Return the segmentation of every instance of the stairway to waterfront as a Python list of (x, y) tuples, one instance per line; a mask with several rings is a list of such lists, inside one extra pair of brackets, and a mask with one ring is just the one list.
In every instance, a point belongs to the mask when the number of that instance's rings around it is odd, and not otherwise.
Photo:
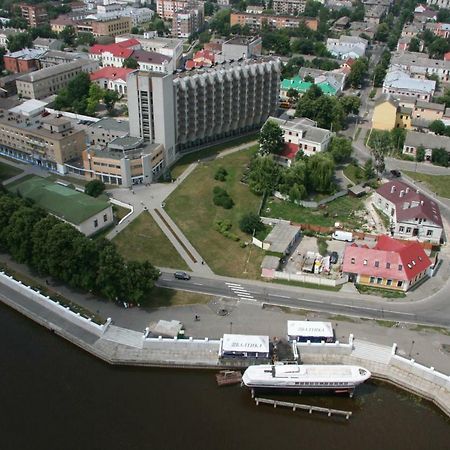
[(358, 358), (369, 359), (369, 360), (384, 364), (389, 364), (391, 356), (391, 347), (376, 344), (364, 341), (358, 340), (354, 342), (354, 349), (351, 354), (352, 357)]

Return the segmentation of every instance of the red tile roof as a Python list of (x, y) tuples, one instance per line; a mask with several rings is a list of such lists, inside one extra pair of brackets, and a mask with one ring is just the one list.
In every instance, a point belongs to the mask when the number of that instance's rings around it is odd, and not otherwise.
[(134, 69), (123, 68), (109, 67), (103, 67), (97, 71), (90, 74), (91, 82), (99, 79), (103, 79), (114, 80), (121, 79), (126, 81), (128, 74), (134, 71)]
[(432, 262), (426, 254), (421, 245), (417, 242), (402, 242), (391, 238), (385, 235), (380, 235), (374, 248), (366, 248), (366, 246), (349, 245), (345, 249), (343, 260), (343, 272), (383, 278), (404, 281), (411, 280), (431, 266)]
[(280, 153), (280, 156), (290, 159), (294, 159), (299, 149), (298, 144), (290, 143), (284, 143), (283, 149)]
[(109, 52), (116, 57), (121, 57), (126, 58), (130, 57), (133, 53), (133, 49), (130, 47), (134, 47), (140, 45), (139, 41), (133, 38), (117, 43), (104, 45), (96, 44), (89, 48), (89, 52), (92, 54), (101, 54), (105, 52)]
[(395, 180), (384, 184), (378, 188), (376, 192), (384, 198), (395, 205), (397, 222), (405, 221), (416, 218), (425, 219), (439, 226), (443, 226), (439, 207), (436, 202), (426, 196), (414, 187), (400, 180)]
[(450, 52), (448, 52), (444, 54), (444, 58), (442, 58), (446, 61), (449, 61), (450, 59)]
[(169, 62), (171, 59), (170, 57), (159, 53), (149, 51), (141, 50), (135, 50), (132, 55), (138, 62), (158, 64), (161, 64), (165, 62)]

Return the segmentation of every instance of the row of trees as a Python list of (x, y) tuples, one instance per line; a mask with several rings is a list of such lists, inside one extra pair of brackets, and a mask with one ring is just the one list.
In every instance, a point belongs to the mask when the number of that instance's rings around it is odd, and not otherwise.
[(406, 130), (402, 128), (395, 128), (390, 131), (376, 130), (375, 129), (370, 132), (370, 136), (367, 144), (371, 149), (382, 153), (386, 155), (389, 154), (396, 154), (401, 153), (404, 143), (406, 136)]
[(99, 87), (96, 83), (92, 83), (88, 74), (83, 72), (79, 74), (70, 81), (66, 88), (61, 89), (55, 101), (55, 109), (70, 111), (80, 114), (94, 115), (99, 102), (103, 101), (109, 113), (113, 111), (115, 103), (119, 100), (119, 95), (116, 91), (106, 90)]
[(126, 262), (118, 252), (113, 244), (105, 239), (91, 240), (73, 227), (44, 212), (28, 201), (7, 193), (3, 189), (0, 193), (0, 249), (9, 253), (17, 262), (26, 264), (42, 276), (51, 276), (70, 286), (97, 293), (110, 300), (119, 300), (136, 304), (143, 301), (159, 275), (159, 271), (148, 262)]

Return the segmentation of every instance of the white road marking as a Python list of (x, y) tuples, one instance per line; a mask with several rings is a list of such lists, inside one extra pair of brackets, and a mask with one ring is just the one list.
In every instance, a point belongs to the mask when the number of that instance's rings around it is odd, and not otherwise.
[(230, 283), (225, 283), (226, 285), (231, 286), (241, 287), (241, 286), (240, 284)]
[(203, 286), (203, 284), (199, 283), (191, 283), (198, 286)]
[(268, 296), (275, 297), (283, 298), (288, 299), (292, 298), (291, 297), (282, 295), (272, 294), (268, 294)]

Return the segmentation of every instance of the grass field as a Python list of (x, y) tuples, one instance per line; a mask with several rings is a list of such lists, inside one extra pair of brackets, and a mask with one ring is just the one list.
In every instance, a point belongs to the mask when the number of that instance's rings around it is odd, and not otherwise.
[(450, 198), (450, 175), (431, 175), (408, 171), (402, 171), (407, 175), (417, 181), (424, 182), (429, 189), (434, 192), (438, 195), (446, 198)]
[[(215, 221), (226, 219), (230, 220), (232, 224), (231, 232), (236, 234), (244, 241), (249, 241), (250, 237), (239, 230), (238, 222), (243, 214), (250, 211), (257, 212), (262, 198), (251, 193), (248, 187), (240, 182), (241, 177), (250, 160), (251, 155), (258, 149), (255, 145), (253, 148), (234, 153), (218, 160), (210, 161), (200, 164), (171, 195), (166, 201), (165, 209), (216, 274), (253, 278), (258, 278), (260, 274), (260, 265), (264, 253), (256, 247), (251, 245), (246, 248), (241, 248), (239, 243), (225, 237), (213, 228)], [(213, 205), (213, 186), (220, 186), (226, 190), (236, 204), (229, 210)], [(214, 174), (220, 165), (227, 170), (228, 174), (225, 182), (214, 181)]]
[(364, 172), (362, 168), (353, 164), (348, 164), (343, 170), (344, 175), (349, 179), (355, 184), (359, 183), (363, 180), (364, 176)]
[(18, 175), (24, 171), (20, 169), (10, 165), (3, 162), (0, 162), (0, 182), (1, 182), (8, 179)]
[(211, 301), (213, 297), (207, 295), (191, 292), (183, 291), (179, 291), (171, 289), (156, 287), (154, 287), (149, 293), (147, 297), (142, 302), (142, 304), (147, 307), (160, 307), (179, 306), (195, 304), (205, 304)]
[(305, 223), (328, 227), (334, 226), (335, 222), (339, 222), (351, 228), (359, 228), (363, 224), (362, 220), (354, 215), (354, 211), (360, 211), (363, 207), (363, 200), (349, 196), (345, 196), (328, 203), (324, 209), (316, 208), (307, 208), (273, 198), (267, 201), (264, 208), (263, 215), (272, 217), (285, 219), (298, 223)]
[(244, 144), (258, 139), (259, 133), (255, 133), (250, 135), (245, 136), (234, 139), (225, 143), (218, 144), (186, 155), (179, 159), (171, 169), (171, 173), (173, 178), (178, 178), (187, 168), (190, 164), (204, 158), (214, 157), (220, 152), (224, 150)]
[(380, 296), (384, 298), (405, 298), (406, 296), (405, 292), (388, 289), (379, 288), (375, 287), (358, 284), (355, 284), (356, 287), (360, 293), (364, 294), (375, 295)]
[(112, 240), (114, 241), (120, 254), (127, 260), (149, 261), (156, 266), (187, 270), (188, 266), (178, 253), (148, 212), (143, 212)]

